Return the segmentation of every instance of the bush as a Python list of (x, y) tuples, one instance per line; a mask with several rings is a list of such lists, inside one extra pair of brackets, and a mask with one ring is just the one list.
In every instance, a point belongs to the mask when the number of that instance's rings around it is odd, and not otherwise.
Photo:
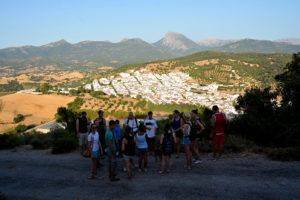
[(268, 149), (266, 152), (267, 156), (272, 159), (274, 160), (287, 161), (300, 161), (300, 147), (288, 147), (290, 148), (286, 148)]
[(225, 149), (230, 152), (235, 152), (233, 153), (241, 152), (252, 149), (253, 148), (257, 146), (253, 142), (239, 136), (229, 135), (226, 138)]
[(19, 133), (25, 132), (28, 128), (27, 126), (23, 124), (20, 124), (16, 126), (15, 129), (16, 132)]
[(32, 135), (30, 140), (29, 143), (30, 144), (32, 145), (33, 149), (45, 149), (49, 148), (52, 144), (52, 139), (50, 134), (41, 134), (35, 133), (37, 134)]
[(161, 135), (164, 131), (164, 126), (165, 128), (166, 124), (170, 123), (170, 120), (168, 119), (160, 119), (162, 120), (158, 120), (157, 123), (158, 128), (157, 133), (157, 135)]
[(13, 148), (20, 145), (24, 144), (24, 139), (23, 137), (16, 134), (10, 133), (6, 133), (4, 134), (0, 134), (0, 149), (8, 149)]
[(66, 153), (70, 152), (76, 149), (78, 141), (75, 135), (76, 134), (71, 134), (67, 132), (64, 130), (58, 129), (52, 133), (53, 142), (52, 143), (52, 152), (53, 154)]
[(81, 106), (85, 103), (85, 100), (83, 98), (77, 97), (76, 97), (74, 101), (69, 103), (68, 102), (68, 106), (67, 104), (69, 110), (76, 111), (80, 110)]
[(14, 120), (13, 118), (14, 123), (18, 123), (24, 120), (25, 118), (25, 116), (21, 114), (17, 114), (14, 118)]

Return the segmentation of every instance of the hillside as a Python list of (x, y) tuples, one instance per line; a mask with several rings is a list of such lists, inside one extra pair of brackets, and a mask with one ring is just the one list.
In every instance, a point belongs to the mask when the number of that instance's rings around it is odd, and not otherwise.
[(300, 51), (300, 45), (294, 45), (287, 43), (277, 42), (265, 40), (244, 39), (232, 43), (226, 44), (220, 47), (215, 48), (214, 50), (217, 50), (225, 52), (234, 52), (238, 53), (245, 52), (268, 53), (295, 53)]
[(1, 76), (9, 76), (19, 74), (33, 68), (39, 69), (63, 70), (97, 71), (98, 67), (105, 66), (119, 67), (131, 63), (142, 63), (151, 61), (168, 59), (187, 55), (198, 52), (210, 50), (212, 51), (231, 52), (241, 53), (242, 52), (269, 53), (294, 53), (300, 51), (300, 45), (294, 45), (295, 43), (284, 40), (275, 41), (247, 39), (239, 40), (230, 40), (210, 39), (201, 41), (197, 43), (183, 35), (179, 33), (167, 32), (163, 38), (158, 41), (151, 44), (138, 38), (127, 39), (114, 43), (106, 41), (84, 41), (72, 44), (64, 40), (60, 40), (55, 42), (40, 46), (31, 46), (13, 47), (0, 49), (0, 72)]
[(130, 63), (135, 63), (155, 60), (159, 59), (172, 57), (172, 55), (163, 51), (140, 39), (130, 39), (128, 40), (124, 40), (117, 43), (94, 41), (87, 41), (71, 44), (63, 40), (38, 47), (34, 46), (29, 46), (8, 48), (0, 50), (0, 68), (9, 68), (17, 71), (24, 70), (29, 68), (45, 66), (52, 66), (53, 68), (64, 69), (70, 69), (79, 67), (83, 70), (88, 67), (96, 67), (104, 65), (114, 66), (118, 66)]
[(282, 71), (286, 64), (291, 59), (291, 55), (278, 53), (274, 54), (246, 53), (229, 53), (206, 51), (179, 58), (141, 64), (127, 65), (108, 73), (111, 74), (115, 74), (130, 70), (139, 70), (148, 71), (156, 73), (167, 73), (175, 71), (181, 71), (187, 73), (201, 84), (209, 84), (214, 82), (232, 87), (241, 87), (241, 89), (252, 85), (271, 85), (274, 81), (273, 77), (277, 74)]

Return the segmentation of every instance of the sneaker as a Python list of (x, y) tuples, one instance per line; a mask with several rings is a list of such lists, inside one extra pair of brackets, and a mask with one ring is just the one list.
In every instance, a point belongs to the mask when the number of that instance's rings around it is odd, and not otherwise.
[(161, 175), (164, 175), (164, 172), (161, 170), (160, 169), (158, 173)]
[(199, 164), (203, 162), (200, 160), (195, 160), (194, 162), (195, 164)]
[(125, 168), (123, 168), (123, 172), (127, 172), (127, 169)]

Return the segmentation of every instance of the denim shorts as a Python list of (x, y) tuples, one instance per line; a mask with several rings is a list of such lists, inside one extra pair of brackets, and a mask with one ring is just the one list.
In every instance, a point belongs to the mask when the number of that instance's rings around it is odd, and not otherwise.
[(134, 158), (134, 156), (124, 155), (123, 156), (124, 160), (129, 161), (129, 160), (133, 160)]
[(191, 140), (190, 140), (189, 136), (184, 136), (183, 139), (183, 144), (186, 145), (190, 145), (191, 144)]
[(91, 156), (93, 158), (99, 158), (100, 157), (100, 153), (98, 149), (97, 151), (92, 151)]
[(148, 148), (137, 148), (138, 153), (143, 153), (143, 154), (148, 152)]

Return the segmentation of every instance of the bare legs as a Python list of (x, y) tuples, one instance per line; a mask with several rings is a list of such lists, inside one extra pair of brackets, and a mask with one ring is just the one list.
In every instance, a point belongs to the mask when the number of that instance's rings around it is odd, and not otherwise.
[(126, 165), (126, 169), (128, 177), (128, 178), (132, 178), (132, 163), (131, 159), (129, 159), (125, 161)]
[(144, 165), (143, 168), (145, 171), (147, 170), (148, 156), (146, 151), (142, 150), (140, 150), (139, 153), (139, 157), (138, 161), (139, 169), (142, 170), (142, 165), (144, 161)]
[(188, 169), (191, 169), (192, 163), (191, 147), (191, 145), (187, 144), (186, 143), (184, 147), (185, 149), (186, 164)]
[(170, 168), (170, 155), (162, 155), (162, 159), (160, 173), (162, 173), (166, 171), (167, 172), (169, 172)]
[(180, 137), (176, 137), (175, 146), (175, 147), (176, 158), (178, 158), (180, 153), (180, 148), (181, 138)]
[(193, 155), (194, 153), (194, 157), (197, 161), (198, 160), (200, 156), (199, 149), (199, 145), (197, 140), (193, 140), (195, 141), (192, 141), (191, 147), (192, 151)]

